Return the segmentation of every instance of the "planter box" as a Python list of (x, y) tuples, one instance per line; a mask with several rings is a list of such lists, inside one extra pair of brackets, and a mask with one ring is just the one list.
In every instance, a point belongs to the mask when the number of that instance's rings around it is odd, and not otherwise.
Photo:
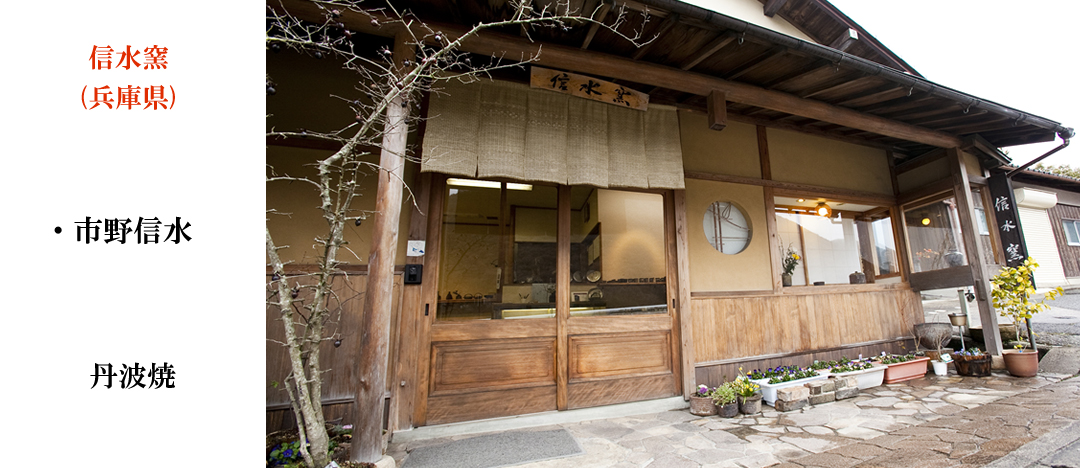
[(913, 360), (901, 363), (889, 364), (885, 372), (884, 379), (884, 383), (891, 384), (916, 379), (926, 375), (929, 358), (925, 357), (920, 357)]
[(963, 357), (954, 354), (954, 366), (958, 375), (965, 376), (984, 377), (990, 375), (992, 359), (992, 356), (988, 355), (973, 359), (963, 359)]
[(840, 378), (841, 377), (852, 376), (856, 377), (858, 384), (858, 389), (863, 390), (882, 385), (884, 380), (887, 367), (882, 365), (881, 366), (875, 365), (873, 368), (843, 373), (835, 373), (830, 375)]
[(773, 406), (777, 396), (777, 390), (783, 388), (803, 385), (805, 383), (813, 381), (827, 379), (828, 375), (820, 375), (776, 384), (760, 383), (762, 396), (766, 404)]

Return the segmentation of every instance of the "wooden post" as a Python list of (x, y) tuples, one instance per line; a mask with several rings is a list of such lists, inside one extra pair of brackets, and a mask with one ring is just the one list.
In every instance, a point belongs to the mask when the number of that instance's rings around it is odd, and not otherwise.
[(556, 406), (559, 411), (568, 409), (569, 345), (568, 341), (570, 306), (570, 279), (571, 205), (571, 186), (561, 185), (558, 187), (557, 208), (557, 231), (556, 306)]
[[(350, 457), (353, 461), (375, 463), (383, 457), (382, 437), (383, 403), (386, 385), (391, 312), (393, 301), (392, 289), (400, 216), (403, 184), (402, 180), (408, 130), (407, 119), (409, 110), (403, 98), (399, 97), (388, 105), (381, 152), (375, 218), (368, 267), (368, 280), (365, 292), (364, 311), (360, 327), (359, 384), (356, 389), (355, 408), (357, 415)], [(395, 39), (394, 60), (403, 60), (413, 54), (403, 34)]]
[(874, 260), (874, 240), (872, 235), (871, 220), (866, 218), (856, 218), (855, 221), (858, 236), (860, 256), (860, 263), (862, 271), (865, 274), (867, 283), (875, 283), (876, 270)]
[(984, 343), (988, 354), (1000, 355), (1003, 349), (997, 321), (997, 315), (990, 302), (989, 294), (990, 286), (983, 261), (982, 245), (979, 241), (973, 201), (967, 172), (962, 160), (963, 153), (954, 147), (947, 150), (947, 159), (954, 178), (954, 190), (965, 249), (972, 275), (976, 297), (983, 329)]
[(674, 211), (676, 263), (676, 281), (678, 289), (676, 305), (679, 331), (679, 338), (681, 342), (681, 356), (683, 392), (684, 399), (688, 399), (695, 386), (696, 374), (692, 317), (693, 313), (690, 290), (689, 268), (688, 223), (686, 209), (686, 190), (674, 190), (672, 196), (672, 207)]
[(719, 131), (726, 128), (727, 117), (726, 106), (726, 94), (722, 91), (712, 91), (708, 96), (707, 102), (708, 114), (708, 121), (710, 129)]

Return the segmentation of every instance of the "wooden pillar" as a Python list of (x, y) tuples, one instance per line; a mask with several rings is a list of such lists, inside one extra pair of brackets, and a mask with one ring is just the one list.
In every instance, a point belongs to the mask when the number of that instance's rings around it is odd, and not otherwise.
[(989, 295), (990, 287), (983, 259), (982, 246), (978, 238), (978, 229), (969, 179), (962, 159), (963, 155), (957, 148), (949, 148), (946, 155), (954, 180), (954, 190), (965, 249), (972, 275), (977, 302), (984, 333), (984, 343), (988, 354), (1000, 355), (1003, 347), (998, 329), (997, 314), (991, 304)]
[(874, 240), (872, 235), (871, 220), (866, 218), (856, 218), (855, 221), (858, 236), (860, 256), (860, 263), (862, 271), (865, 274), (867, 283), (875, 283), (876, 271), (874, 261)]
[(557, 231), (556, 308), (556, 405), (558, 410), (564, 410), (568, 408), (568, 386), (569, 362), (568, 323), (570, 303), (570, 292), (569, 287), (571, 279), (570, 268), (571, 216), (571, 186), (561, 185), (558, 188), (557, 209)]
[(674, 190), (672, 196), (672, 206), (674, 213), (675, 236), (677, 301), (673, 301), (677, 312), (679, 331), (679, 338), (681, 342), (681, 353), (683, 397), (688, 400), (691, 392), (695, 389), (696, 373), (694, 353), (694, 346), (689, 266), (688, 228), (686, 208), (686, 190)]
[[(350, 457), (353, 461), (374, 463), (380, 460), (383, 454), (382, 426), (389, 348), (391, 310), (393, 303), (392, 289), (403, 186), (402, 180), (408, 130), (407, 119), (409, 110), (403, 97), (388, 103), (379, 168), (376, 210), (368, 269), (368, 279), (365, 291), (364, 312), (360, 326), (359, 384), (356, 389), (355, 408), (357, 415)], [(413, 55), (403, 34), (395, 39), (394, 59), (401, 61)]]

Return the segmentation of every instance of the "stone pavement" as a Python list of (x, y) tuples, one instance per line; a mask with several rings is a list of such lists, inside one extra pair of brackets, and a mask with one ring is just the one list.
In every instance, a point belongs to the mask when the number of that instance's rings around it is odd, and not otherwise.
[[(546, 430), (562, 427), (574, 435), (587, 453), (581, 456), (518, 465), (529, 468), (584, 467), (718, 468), (723, 467), (913, 467), (981, 466), (992, 462), (1045, 435), (1067, 433), (1065, 441), (1080, 439), (1072, 430), (1080, 430), (1080, 393), (1080, 379), (1063, 380), (1069, 375), (1043, 374), (1027, 380), (997, 373), (985, 378), (930, 375), (918, 380), (866, 389), (856, 398), (780, 413), (765, 405), (761, 414), (725, 419), (717, 417), (697, 417), (684, 410), (553, 425), (522, 430)], [(400, 465), (412, 448), (472, 437), (476, 434), (389, 444), (388, 452)], [(1057, 463), (1041, 451), (1025, 457), (1014, 456), (1001, 461), (1002, 466), (1033, 467), (1040, 460)], [(1058, 448), (1066, 458), (1070, 452), (1068, 442)]]

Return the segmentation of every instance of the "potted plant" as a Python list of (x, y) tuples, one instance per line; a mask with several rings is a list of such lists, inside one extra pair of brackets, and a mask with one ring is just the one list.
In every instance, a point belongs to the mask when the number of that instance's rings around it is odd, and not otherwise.
[(730, 418), (739, 414), (738, 394), (737, 394), (734, 382), (726, 382), (713, 390), (712, 394), (712, 398), (718, 414), (722, 417), (726, 418)]
[(706, 385), (702, 384), (698, 388), (690, 397), (690, 413), (699, 416), (708, 416), (717, 414), (717, 409), (713, 402), (712, 393)]
[(782, 264), (783, 269), (782, 278), (782, 285), (786, 287), (791, 286), (793, 273), (801, 258), (789, 244), (786, 250), (781, 252), (781, 256), (783, 257)]
[(831, 368), (831, 372), (830, 377), (834, 376), (838, 378), (852, 376), (856, 377), (858, 384), (858, 388), (862, 390), (878, 386), (880, 386), (883, 382), (887, 366), (875, 365), (868, 360), (846, 360)]
[(984, 377), (990, 375), (992, 356), (984, 354), (977, 346), (963, 351), (953, 353), (954, 364), (958, 375), (965, 376)]
[(788, 366), (777, 368), (767, 382), (759, 384), (764, 402), (770, 406), (774, 405), (777, 395), (777, 391), (782, 388), (800, 386), (807, 382), (826, 379), (827, 375), (822, 375), (812, 369), (801, 368), (796, 366)]
[(733, 386), (738, 396), (738, 400), (739, 412), (743, 414), (755, 414), (761, 411), (761, 405), (762, 395), (758, 391), (760, 387), (753, 382), (751, 382), (747, 376), (742, 374), (742, 370), (740, 367), (740, 376), (733, 382)]
[[(1038, 373), (1038, 355), (1029, 321), (1033, 314), (1050, 309), (1045, 301), (1056, 299), (1062, 292), (1062, 288), (1058, 287), (1047, 292), (1040, 301), (1032, 300), (1036, 293), (1032, 282), (1033, 270), (1039, 266), (1030, 256), (1020, 266), (1003, 268), (997, 275), (991, 278), (992, 288), (992, 303), (1001, 316), (1011, 318), (1017, 334), (1016, 349), (1002, 352), (1006, 367), (1010, 374), (1020, 377), (1032, 377)], [(1027, 321), (1028, 335), (1032, 348), (1031, 350), (1024, 350), (1024, 343), (1020, 338), (1020, 323), (1022, 319)]]
[(927, 370), (927, 362), (929, 358), (912, 354), (904, 355), (884, 355), (878, 359), (884, 365), (888, 366), (884, 375), (884, 383), (891, 384), (919, 378), (923, 377)]

